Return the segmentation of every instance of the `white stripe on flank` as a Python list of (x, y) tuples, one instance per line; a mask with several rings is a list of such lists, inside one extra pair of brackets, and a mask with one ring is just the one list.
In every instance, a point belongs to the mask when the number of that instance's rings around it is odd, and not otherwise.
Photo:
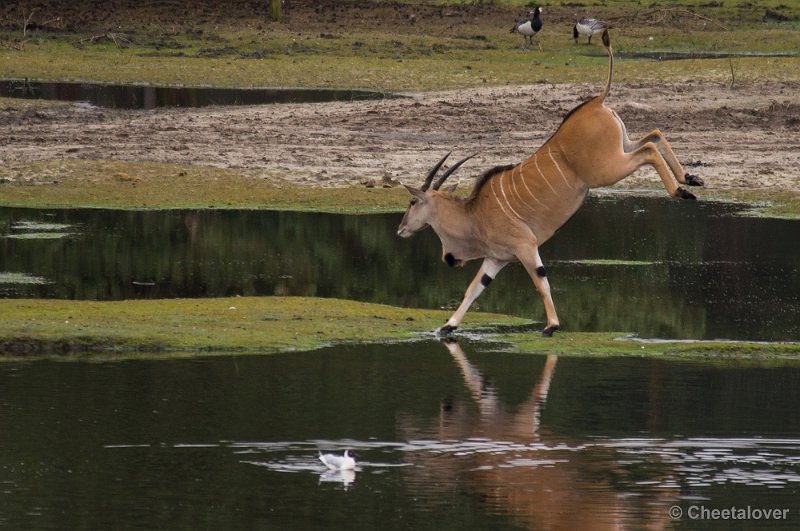
[[(511, 183), (512, 193), (517, 201), (526, 207), (532, 212), (536, 211), (528, 202), (523, 199), (519, 191), (515, 182), (515, 172), (518, 170), (515, 168), (511, 175)], [(517, 172), (519, 173), (519, 179), (523, 180), (521, 172)]]
[(495, 179), (490, 179), (489, 182), (490, 187), (499, 206), (504, 213), (512, 222), (516, 221), (506, 210), (503, 206), (494, 188), (494, 183)]
[(550, 147), (548, 145), (548, 154), (550, 158), (550, 159), (553, 163), (564, 181), (570, 188), (574, 188), (567, 180), (559, 165), (558, 164), (552, 154)]
[(505, 175), (501, 175), (500, 181), (499, 186), (500, 184), (500, 189), (504, 199), (505, 200), (508, 207), (515, 216), (520, 219), (524, 221), (524, 218), (520, 215), (514, 209), (511, 205), (505, 192), (502, 181), (502, 177)]
[(539, 173), (540, 175), (550, 188), (555, 194), (557, 196), (559, 196), (558, 192), (552, 186), (549, 181), (541, 170), (538, 164), (538, 151), (534, 157), (534, 162), (536, 169)]
[(510, 179), (510, 185), (512, 198), (514, 198), (516, 202), (520, 203), (532, 211), (534, 210), (522, 197), (517, 188), (517, 185), (515, 181), (515, 173), (513, 170)]
[[(546, 205), (540, 201), (538, 199), (533, 192), (528, 186), (525, 178), (521, 170), (520, 173), (521, 180), (525, 188), (531, 197), (541, 206), (546, 209), (548, 209), (547, 205)], [(520, 165), (520, 169), (521, 167), (523, 165)]]

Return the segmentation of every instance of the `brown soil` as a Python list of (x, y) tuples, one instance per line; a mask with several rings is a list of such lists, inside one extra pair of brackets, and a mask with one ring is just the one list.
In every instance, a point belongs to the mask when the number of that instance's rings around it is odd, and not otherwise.
[[(476, 162), (470, 162), (461, 175), (472, 175), (489, 166), (519, 161), (531, 153), (553, 133), (567, 111), (600, 89), (595, 86), (569, 85), (536, 85), (516, 87), (488, 88), (420, 94), (404, 99), (365, 102), (121, 111), (76, 106), (47, 109), (7, 110), (0, 114), (0, 138), (6, 139), (2, 159), (7, 163), (77, 159), (161, 162), (251, 169), (260, 174), (320, 187), (397, 180), (410, 184), (418, 184), (427, 170), (443, 154), (453, 149), (455, 157), (479, 152)], [(709, 187), (800, 189), (800, 88), (795, 84), (761, 83), (733, 88), (706, 84), (616, 85), (608, 102), (624, 119), (632, 139), (655, 128), (663, 130), (687, 169), (702, 176)], [(655, 172), (644, 168), (617, 186), (634, 187), (658, 183)]]
[[(0, 138), (5, 139), (1, 161), (12, 166), (42, 160), (90, 159), (95, 160), (149, 161), (248, 169), (257, 175), (316, 186), (333, 186), (382, 182), (419, 183), (430, 166), (449, 150), (457, 156), (480, 153), (461, 173), (469, 177), (492, 165), (519, 161), (529, 155), (553, 133), (565, 114), (581, 101), (600, 92), (600, 85), (538, 85), (474, 89), (411, 95), (407, 98), (367, 102), (130, 111), (69, 106), (44, 109), (7, 109), (0, 113)], [(798, 83), (762, 82), (729, 86), (700, 82), (659, 84), (615, 84), (608, 102), (626, 123), (632, 139), (658, 128), (664, 132), (687, 169), (702, 176), (710, 189), (762, 188), (800, 190), (800, 88)], [(419, 24), (434, 17), (448, 21), (451, 33), (459, 20), (480, 27), (481, 12), (493, 20), (520, 11), (502, 7), (481, 10), (471, 6), (439, 7), (390, 4), (385, 15), (407, 31), (420, 31)], [(326, 24), (321, 24), (318, 5), (294, 0), (287, 14), (288, 25), (318, 24), (337, 32), (375, 21), (374, 11), (368, 16), (354, 3), (345, 8), (328, 6)], [(657, 175), (645, 168), (617, 186), (630, 187), (657, 185)], [(241, 1), (230, 12), (252, 21), (254, 8), (264, 10), (267, 3)], [(62, 24), (65, 28), (81, 24), (80, 13), (63, 12)], [(202, 20), (204, 11), (187, 13), (180, 20)], [(208, 3), (188, 2), (195, 9)]]

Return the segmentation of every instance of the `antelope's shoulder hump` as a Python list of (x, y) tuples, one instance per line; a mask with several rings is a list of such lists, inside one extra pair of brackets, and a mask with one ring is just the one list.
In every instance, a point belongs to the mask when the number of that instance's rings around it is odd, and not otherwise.
[(482, 189), (489, 181), (493, 176), (511, 169), (517, 165), (511, 164), (507, 165), (501, 165), (495, 166), (486, 171), (477, 179), (468, 199), (473, 199), (477, 197)]

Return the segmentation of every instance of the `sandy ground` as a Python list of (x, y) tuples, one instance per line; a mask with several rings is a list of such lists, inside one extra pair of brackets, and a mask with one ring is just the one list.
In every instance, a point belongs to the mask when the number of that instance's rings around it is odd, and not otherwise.
[[(161, 162), (247, 169), (264, 178), (283, 179), (312, 186), (368, 185), (387, 183), (419, 184), (429, 167), (451, 149), (456, 157), (480, 154), (459, 172), (464, 183), (487, 167), (523, 160), (553, 133), (567, 112), (583, 100), (599, 92), (599, 85), (539, 85), (476, 89), (410, 95), (406, 98), (364, 102), (297, 104), (141, 111), (113, 110), (78, 105), (49, 109), (7, 109), (0, 111), (0, 161), (13, 166), (34, 161), (80, 159)], [(767, 82), (733, 87), (707, 83), (615, 85), (608, 101), (626, 123), (632, 139), (658, 128), (664, 132), (687, 170), (702, 176), (710, 189), (763, 188), (800, 190), (800, 84)], [(653, 169), (643, 169), (616, 186), (636, 188), (659, 182)]]

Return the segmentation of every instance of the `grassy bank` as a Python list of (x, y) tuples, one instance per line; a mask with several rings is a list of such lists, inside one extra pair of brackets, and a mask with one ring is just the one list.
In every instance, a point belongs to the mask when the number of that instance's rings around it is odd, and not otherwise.
[(497, 335), (497, 339), (510, 345), (513, 351), (522, 353), (537, 352), (560, 355), (601, 357), (608, 356), (656, 357), (676, 359), (728, 362), (733, 360), (771, 364), (782, 364), (791, 360), (800, 360), (800, 343), (774, 343), (741, 341), (653, 341), (641, 340), (624, 333), (569, 333), (555, 334), (553, 338), (545, 338), (533, 333), (502, 333)]
[(408, 193), (402, 188), (370, 188), (363, 186), (324, 188), (290, 184), (264, 171), (142, 162), (53, 160), (24, 164), (0, 164), (0, 176), (6, 175), (24, 182), (0, 184), (0, 206), (51, 208), (171, 209), (176, 208), (241, 208), (350, 213), (371, 213), (397, 211), (405, 207)]
[[(80, 10), (81, 2), (55, 13), (52, 5), (37, 7), (35, 1), (21, 11), (8, 9), (0, 21), (0, 69), (4, 77), (37, 79), (236, 87), (289, 86), (318, 87), (357, 87), (395, 91), (423, 91), (493, 85), (545, 82), (602, 82), (606, 73), (596, 63), (605, 61), (600, 47), (576, 45), (570, 36), (575, 17), (590, 15), (609, 20), (614, 28), (614, 44), (620, 62), (643, 64), (642, 60), (625, 58), (656, 52), (794, 55), (790, 57), (746, 57), (646, 62), (648, 68), (619, 68), (618, 82), (690, 79), (716, 81), (764, 79), (800, 80), (800, 7), (784, 2), (763, 0), (697, 3), (674, 2), (664, 6), (615, 1), (588, 9), (567, 1), (549, 2), (544, 12), (545, 26), (538, 37), (540, 46), (529, 52), (518, 49), (522, 39), (508, 32), (514, 21), (527, 13), (522, 1), (473, 6), (458, 2), (421, 3), (339, 2), (333, 5), (292, 3), (280, 21), (270, 21), (264, 10), (237, 11), (237, 7), (195, 11), (189, 7), (179, 18), (168, 8), (157, 4), (120, 6), (101, 15), (90, 9)], [(23, 26), (23, 12), (33, 14), (28, 26)]]
[[(265, 353), (315, 349), (327, 345), (351, 342), (379, 342), (412, 340), (429, 334), (444, 323), (450, 313), (437, 310), (406, 309), (344, 300), (295, 297), (238, 297), (232, 298), (149, 300), (109, 302), (46, 300), (6, 300), (0, 307), (0, 356), (13, 359), (44, 356), (82, 356), (86, 354), (100, 354), (113, 357), (206, 355), (212, 353)], [(708, 342), (637, 342), (620, 333), (586, 333), (560, 332), (553, 338), (541, 338), (538, 325), (515, 317), (473, 312), (461, 333), (475, 332), (492, 341), (501, 341), (517, 352), (589, 356), (646, 356), (719, 360), (740, 359), (779, 363), (800, 357), (800, 343)]]
[[(46, 41), (27, 46), (21, 51), (0, 51), (0, 70), (9, 78), (144, 84), (164, 86), (265, 87), (277, 86), (359, 88), (387, 91), (425, 91), (510, 84), (545, 83), (603, 82), (606, 72), (597, 66), (606, 60), (600, 49), (571, 46), (566, 43), (551, 47), (543, 37), (546, 52), (516, 50), (516, 40), (505, 37), (501, 45), (498, 38), (497, 49), (468, 49), (459, 41), (440, 45), (427, 41), (410, 45), (410, 50), (400, 55), (352, 56), (346, 45), (337, 50), (311, 50), (300, 56), (282, 54), (264, 59), (243, 58), (235, 56), (223, 58), (187, 57), (150, 57), (142, 50), (103, 48), (88, 51)], [(689, 51), (672, 45), (626, 48), (622, 40), (617, 46), (619, 67), (617, 78), (618, 83), (688, 79), (715, 82), (729, 82), (733, 73), (737, 82), (768, 79), (787, 81), (800, 81), (800, 57), (747, 57), (661, 61), (626, 59), (625, 53), (665, 51)], [(797, 32), (787, 32), (769, 37), (800, 46)], [(435, 50), (446, 46), (449, 51), (429, 52), (421, 50)], [(385, 49), (392, 43), (387, 41), (376, 46)], [(701, 50), (718, 51), (718, 47), (710, 46)], [(756, 52), (773, 46), (757, 46)], [(355, 36), (357, 42), (369, 37)], [(795, 53), (780, 50), (772, 53)], [(647, 68), (638, 67), (646, 61)]]
[[(6, 355), (26, 355), (95, 352), (135, 352), (139, 351), (185, 353), (216, 352), (270, 352), (312, 349), (335, 343), (358, 341), (394, 341), (411, 339), (424, 332), (430, 332), (443, 324), (449, 315), (445, 311), (406, 309), (343, 300), (294, 297), (239, 297), (235, 298), (147, 300), (110, 302), (49, 300), (6, 300), (0, 307), (0, 352)], [(519, 318), (479, 313), (471, 322), (472, 326), (524, 323)]]

